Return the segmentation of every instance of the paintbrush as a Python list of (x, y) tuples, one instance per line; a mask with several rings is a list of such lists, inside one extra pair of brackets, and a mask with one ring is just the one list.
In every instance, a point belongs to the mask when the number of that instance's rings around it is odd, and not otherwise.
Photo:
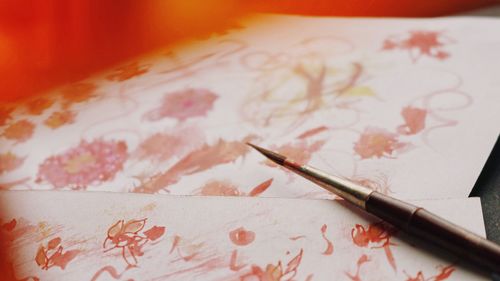
[(500, 246), (442, 218), (422, 208), (386, 195), (339, 177), (331, 175), (310, 166), (298, 163), (278, 153), (247, 143), (275, 163), (292, 171), (304, 177), (331, 192), (341, 197), (345, 200), (408, 233), (448, 250), (459, 258), (468, 260), (491, 273), (500, 273)]

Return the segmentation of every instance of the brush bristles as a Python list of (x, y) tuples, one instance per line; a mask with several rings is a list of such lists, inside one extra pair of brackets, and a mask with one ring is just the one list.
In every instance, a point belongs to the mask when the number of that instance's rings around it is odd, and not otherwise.
[(286, 161), (286, 157), (275, 152), (268, 150), (247, 142), (247, 146), (248, 145), (260, 152), (262, 154), (275, 163), (279, 165), (284, 165), (285, 161)]

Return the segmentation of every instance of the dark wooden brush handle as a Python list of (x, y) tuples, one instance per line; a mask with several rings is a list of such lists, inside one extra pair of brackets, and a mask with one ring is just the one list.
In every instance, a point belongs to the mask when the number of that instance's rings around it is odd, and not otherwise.
[[(366, 210), (380, 218), (409, 233), (431, 242), (448, 250), (460, 258), (467, 259), (480, 266), (492, 272), (500, 273), (500, 246), (442, 218), (424, 209), (382, 194), (377, 192), (372, 192), (366, 202)], [(465, 210), (456, 210), (459, 211), (467, 211)]]

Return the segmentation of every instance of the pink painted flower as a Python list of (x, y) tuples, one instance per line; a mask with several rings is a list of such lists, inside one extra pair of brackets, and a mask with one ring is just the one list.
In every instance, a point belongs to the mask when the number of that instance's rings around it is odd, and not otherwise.
[(404, 36), (393, 36), (387, 39), (383, 43), (382, 50), (392, 50), (396, 49), (407, 50), (410, 54), (411, 57), (414, 62), (418, 60), (421, 56), (425, 56), (435, 58), (439, 60), (443, 60), (449, 57), (449, 53), (443, 50), (443, 46), (452, 41), (447, 37), (442, 34), (442, 32), (432, 31), (410, 31), (408, 35)]
[(376, 128), (372, 127), (368, 127), (361, 135), (358, 141), (354, 146), (354, 150), (362, 159), (366, 159), (374, 157), (380, 158), (384, 156), (391, 156), (395, 150), (401, 149), (407, 146), (407, 144), (399, 142), (397, 138), (398, 136), (383, 129)]
[(99, 139), (91, 142), (81, 141), (79, 145), (59, 155), (49, 157), (39, 166), (38, 181), (46, 180), (57, 188), (67, 187), (76, 188), (84, 188), (91, 184), (113, 179), (116, 173), (123, 169), (123, 164), (127, 158), (127, 144), (123, 141), (106, 141)]
[(425, 128), (425, 121), (427, 113), (427, 110), (409, 106), (402, 109), (401, 114), (405, 122), (405, 124), (398, 127), (398, 133), (405, 135), (413, 135), (418, 133)]
[(206, 115), (208, 111), (212, 109), (214, 101), (218, 98), (216, 94), (209, 90), (197, 88), (191, 88), (183, 90), (177, 91), (168, 94), (164, 97), (161, 106), (145, 114), (145, 118), (150, 121), (155, 121), (167, 117), (174, 118), (180, 121), (183, 121), (189, 118), (202, 116)]

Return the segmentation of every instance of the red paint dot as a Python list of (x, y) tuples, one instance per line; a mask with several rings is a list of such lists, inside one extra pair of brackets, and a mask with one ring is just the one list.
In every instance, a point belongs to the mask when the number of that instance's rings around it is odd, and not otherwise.
[(229, 232), (229, 236), (231, 240), (234, 244), (239, 246), (243, 246), (247, 245), (251, 243), (255, 240), (255, 234), (254, 232), (245, 230), (243, 227), (241, 227)]

